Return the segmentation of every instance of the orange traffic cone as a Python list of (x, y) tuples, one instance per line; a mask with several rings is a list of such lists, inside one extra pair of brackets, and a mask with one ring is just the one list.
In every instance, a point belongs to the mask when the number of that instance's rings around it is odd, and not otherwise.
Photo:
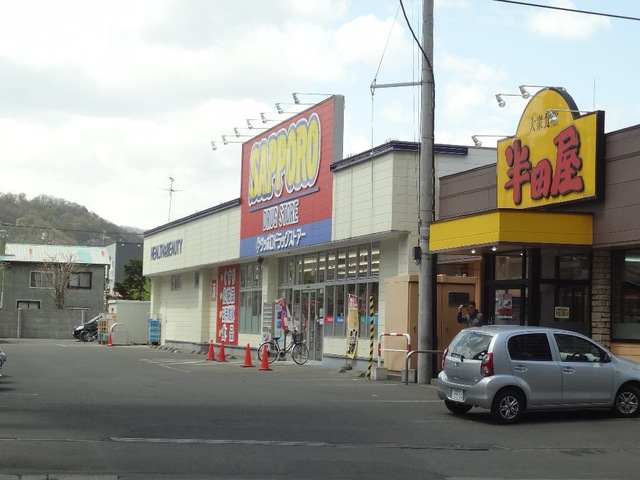
[(226, 358), (224, 348), (224, 344), (222, 341), (221, 343), (218, 357), (218, 361), (221, 362), (226, 362)]
[(268, 359), (268, 348), (269, 347), (265, 346), (263, 351), (261, 365), (259, 371), (269, 371), (273, 370), (270, 367)]
[(111, 347), (112, 346), (113, 346), (112, 338), (112, 334), (110, 332), (108, 336), (107, 346)]
[(250, 344), (247, 344), (246, 349), (244, 364), (242, 366), (243, 368), (250, 367), (255, 367), (252, 363), (251, 356)]
[(207, 361), (215, 361), (215, 357), (213, 341), (211, 340), (210, 342), (208, 354), (207, 359)]

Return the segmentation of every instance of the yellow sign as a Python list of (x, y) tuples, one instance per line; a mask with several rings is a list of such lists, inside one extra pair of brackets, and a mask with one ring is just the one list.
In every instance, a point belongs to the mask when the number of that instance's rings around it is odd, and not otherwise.
[(523, 209), (548, 206), (554, 204), (595, 198), (601, 194), (604, 147), (604, 112), (598, 111), (580, 115), (575, 103), (563, 88), (546, 88), (533, 97), (523, 112), (516, 135), (498, 142), (497, 187), (497, 208)]

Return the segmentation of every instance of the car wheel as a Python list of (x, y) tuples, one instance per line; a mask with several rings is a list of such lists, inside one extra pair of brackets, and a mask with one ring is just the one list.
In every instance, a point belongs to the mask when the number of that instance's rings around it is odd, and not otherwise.
[(637, 417), (640, 413), (640, 389), (631, 385), (623, 385), (618, 391), (616, 395), (613, 410), (616, 416), (630, 418)]
[(87, 331), (83, 331), (80, 336), (80, 340), (84, 342), (88, 342), (90, 338), (91, 334), (91, 333)]
[(519, 421), (525, 408), (523, 397), (519, 392), (509, 389), (498, 392), (494, 398), (491, 409), (492, 417), (498, 422), (504, 424), (512, 424)]
[(449, 400), (445, 400), (444, 403), (448, 410), (454, 414), (460, 415), (461, 414), (465, 414), (471, 410), (472, 406), (455, 402)]

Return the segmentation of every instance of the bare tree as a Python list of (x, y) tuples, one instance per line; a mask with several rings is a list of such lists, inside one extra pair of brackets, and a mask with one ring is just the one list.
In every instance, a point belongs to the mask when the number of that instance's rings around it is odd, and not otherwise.
[(84, 271), (86, 267), (77, 263), (77, 257), (73, 254), (62, 255), (62, 258), (53, 257), (49, 257), (41, 263), (42, 272), (41, 287), (46, 290), (52, 298), (57, 309), (64, 309), (67, 297), (69, 293), (68, 286), (72, 275), (80, 271)]

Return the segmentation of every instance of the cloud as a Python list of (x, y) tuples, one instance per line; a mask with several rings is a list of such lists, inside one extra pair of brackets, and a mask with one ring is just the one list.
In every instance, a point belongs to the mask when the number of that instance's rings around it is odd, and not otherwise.
[[(592, 15), (581, 13), (547, 9), (541, 8), (532, 13), (527, 16), (526, 25), (527, 29), (533, 33), (546, 39), (553, 40), (565, 40), (576, 41), (585, 40), (598, 35), (599, 31), (611, 28), (611, 20), (605, 17)], [(574, 4), (571, 0), (558, 0), (550, 3), (554, 6), (572, 9), (576, 8)]]

